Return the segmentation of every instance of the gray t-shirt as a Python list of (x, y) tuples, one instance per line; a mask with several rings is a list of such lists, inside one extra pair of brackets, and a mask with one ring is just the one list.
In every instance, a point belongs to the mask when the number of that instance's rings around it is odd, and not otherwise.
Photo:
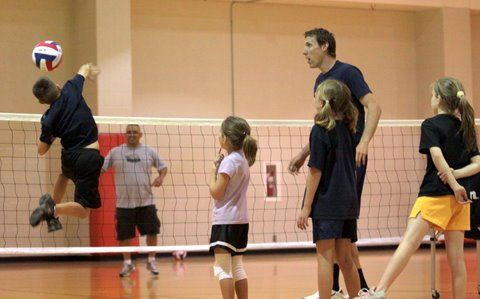
[(223, 199), (219, 200), (215, 200), (213, 211), (213, 224), (244, 224), (249, 222), (247, 203), (247, 192), (250, 176), (249, 165), (242, 151), (234, 151), (224, 158), (219, 167), (218, 173), (224, 173), (228, 175), (230, 179), (227, 186)]
[(162, 169), (167, 167), (165, 163), (152, 148), (142, 144), (136, 147), (129, 147), (126, 143), (111, 150), (105, 159), (102, 170), (107, 171), (112, 165), (115, 169), (115, 182), (117, 202), (116, 203), (117, 208), (133, 208), (154, 205), (154, 200), (151, 187), (151, 171), (153, 167), (160, 171)]

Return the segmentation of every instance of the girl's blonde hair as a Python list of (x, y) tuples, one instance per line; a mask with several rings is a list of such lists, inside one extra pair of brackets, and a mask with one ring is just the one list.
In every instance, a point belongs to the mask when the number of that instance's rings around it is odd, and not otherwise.
[(433, 92), (440, 100), (441, 107), (449, 114), (456, 115), (458, 110), (461, 118), (461, 132), (463, 132), (464, 141), (468, 151), (472, 150), (476, 144), (475, 120), (473, 108), (468, 101), (465, 95), (464, 87), (458, 79), (450, 77), (445, 77), (439, 79), (433, 83)]
[(358, 116), (358, 112), (351, 100), (351, 93), (348, 87), (343, 83), (337, 80), (329, 79), (321, 83), (317, 88), (315, 95), (315, 100), (325, 102), (320, 112), (317, 113), (315, 117), (315, 122), (328, 130), (332, 130), (335, 126), (335, 122), (336, 118), (341, 118), (346, 122), (348, 127), (353, 134), (355, 130)]
[(232, 146), (234, 150), (238, 150), (242, 149), (247, 160), (250, 167), (254, 164), (256, 158), (257, 146), (257, 141), (250, 135), (251, 131), (250, 127), (246, 120), (242, 118), (234, 116), (228, 116), (222, 123), (221, 128), (221, 132), (223, 136), (225, 136)]

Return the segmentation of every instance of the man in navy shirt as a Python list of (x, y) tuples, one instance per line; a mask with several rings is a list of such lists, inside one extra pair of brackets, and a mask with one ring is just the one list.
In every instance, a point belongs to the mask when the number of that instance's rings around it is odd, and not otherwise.
[[(40, 199), (39, 205), (30, 216), (30, 224), (35, 227), (42, 221), (47, 221), (49, 233), (62, 228), (57, 216), (62, 215), (84, 218), (89, 215), (90, 209), (101, 207), (100, 196), (98, 190), (100, 170), (103, 164), (103, 157), (99, 154), (98, 130), (91, 111), (82, 95), (85, 78), (92, 78), (99, 73), (99, 69), (90, 63), (82, 66), (74, 78), (66, 82), (62, 89), (47, 77), (41, 77), (33, 86), (33, 93), (40, 103), (51, 106), (43, 115), (41, 119), (41, 133), (38, 144), (38, 152), (40, 156), (46, 154), (57, 137), (61, 139), (62, 149), (61, 159), (62, 163), (62, 172), (58, 177), (54, 188), (53, 197), (49, 194), (44, 194)], [(72, 180), (75, 185), (74, 202), (60, 203), (66, 191), (68, 179)]]
[[(317, 28), (305, 32), (305, 43), (303, 53), (310, 68), (319, 68), (321, 72), (316, 79), (314, 87), (314, 93), (319, 85), (324, 81), (328, 79), (336, 79), (346, 84), (351, 91), (353, 103), (358, 110), (359, 115), (356, 127), (355, 141), (356, 145), (356, 160), (357, 168), (356, 172), (357, 178), (356, 182), (358, 198), (360, 199), (366, 172), (368, 149), (369, 143), (375, 133), (381, 113), (381, 109), (373, 97), (370, 89), (365, 81), (361, 72), (357, 67), (340, 61), (336, 59), (336, 42), (333, 34), (322, 28)], [(290, 173), (297, 174), (309, 155), (309, 145), (307, 144), (291, 161), (289, 167)], [(361, 281), (361, 288), (369, 288), (364, 278), (358, 256), (358, 250), (355, 244), (356, 240), (352, 240), (352, 255), (358, 269)], [(333, 291), (339, 291), (338, 277), (339, 269), (337, 264), (334, 268), (334, 280)], [(318, 293), (306, 298), (318, 298)], [(368, 112), (365, 122), (365, 108)]]

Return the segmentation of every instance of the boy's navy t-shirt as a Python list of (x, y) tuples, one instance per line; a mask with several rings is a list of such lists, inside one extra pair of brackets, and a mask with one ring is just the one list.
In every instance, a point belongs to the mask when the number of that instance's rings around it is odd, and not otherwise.
[(328, 79), (335, 79), (345, 84), (351, 91), (353, 103), (358, 110), (359, 114), (356, 126), (355, 141), (358, 145), (365, 127), (365, 112), (364, 107), (359, 100), (371, 91), (368, 85), (365, 81), (362, 72), (357, 67), (337, 60), (332, 68), (328, 72), (319, 74), (319, 75), (316, 79), (314, 87), (314, 94), (320, 84)]
[(317, 124), (313, 126), (310, 135), (310, 158), (307, 166), (316, 168), (321, 171), (321, 179), (312, 204), (312, 211), (310, 216), (314, 219), (329, 219), (333, 220), (352, 219), (357, 219), (359, 215), (359, 201), (357, 195), (355, 173), (355, 143), (353, 135), (349, 130), (346, 124), (343, 120), (337, 120), (335, 128), (329, 131)]
[(419, 196), (430, 196), (453, 195), (454, 193), (448, 184), (444, 184), (440, 179), (438, 175), (438, 171), (432, 159), (430, 152), (430, 147), (439, 147), (446, 161), (450, 168), (457, 169), (462, 168), (470, 164), (470, 159), (474, 156), (478, 155), (479, 153), (476, 143), (472, 150), (468, 151), (466, 147), (461, 129), (461, 120), (454, 116), (449, 114), (440, 114), (425, 120), (421, 126), (421, 134), (419, 152), (427, 155), (427, 162), (426, 171), (422, 183), (420, 187)]
[(82, 95), (84, 80), (86, 79), (82, 76), (77, 74), (74, 78), (66, 82), (61, 91), (60, 97), (52, 103), (50, 107), (44, 114), (41, 119), (42, 131), (41, 130), (40, 140), (45, 143), (52, 144), (54, 138), (60, 138), (62, 146), (65, 150), (80, 149), (98, 140), (98, 130), (91, 111), (84, 99)]

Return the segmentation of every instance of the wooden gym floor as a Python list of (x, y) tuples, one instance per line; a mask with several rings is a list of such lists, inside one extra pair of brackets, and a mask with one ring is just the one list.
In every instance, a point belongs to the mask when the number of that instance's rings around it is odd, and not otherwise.
[[(212, 267), (213, 257), (205, 256), (188, 257), (184, 262), (174, 262), (172, 258), (163, 256), (158, 259), (160, 273), (159, 277), (153, 277), (145, 268), (145, 258), (138, 258), (134, 261), (138, 270), (129, 278), (119, 278), (118, 273), (122, 265), (120, 260), (112, 261), (90, 261), (35, 262), (29, 261), (13, 262), (0, 259), (0, 298), (43, 298), (47, 299), (64, 298), (202, 298), (221, 298), (217, 280), (213, 275)], [(253, 254), (245, 255), (245, 266), (249, 280), (250, 298), (287, 298), (298, 299), (313, 292), (316, 285), (316, 261), (314, 252), (298, 253)], [(428, 249), (421, 249), (414, 256), (389, 293), (389, 299), (422, 299), (431, 298), (430, 289), (430, 254)], [(393, 250), (367, 250), (361, 252), (361, 259), (368, 283), (375, 285), (393, 252)], [(436, 284), (442, 299), (452, 298), (449, 272), (444, 249), (437, 249), (437, 264)], [(476, 263), (476, 253), (474, 248), (466, 248), (466, 261), (468, 272), (468, 291), (467, 298), (478, 298), (476, 287), (477, 276)]]

